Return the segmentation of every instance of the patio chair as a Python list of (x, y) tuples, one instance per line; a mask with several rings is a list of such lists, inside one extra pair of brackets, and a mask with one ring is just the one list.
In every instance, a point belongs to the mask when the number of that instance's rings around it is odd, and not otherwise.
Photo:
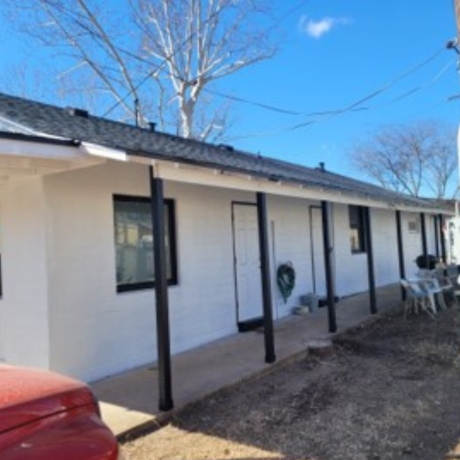
[(437, 269), (432, 271), (433, 276), (438, 282), (440, 289), (443, 291), (444, 297), (444, 300), (447, 295), (450, 300), (451, 298), (457, 307), (458, 307), (457, 295), (460, 295), (460, 289), (457, 284), (457, 289), (453, 282), (453, 277), (446, 275), (446, 270), (442, 269)]
[(427, 292), (432, 295), (433, 299), (432, 303), (434, 307), (433, 312), (436, 313), (436, 306), (439, 306), (439, 309), (446, 309), (447, 307), (445, 300), (445, 293), (451, 290), (452, 286), (449, 279), (448, 279), (441, 273), (436, 270), (421, 269), (418, 273), (418, 280), (421, 288)]
[(407, 312), (413, 309), (414, 313), (418, 313), (419, 309), (424, 311), (434, 320), (434, 315), (436, 312), (436, 308), (434, 302), (434, 295), (429, 293), (426, 289), (422, 289), (418, 281), (410, 281), (406, 279), (401, 279), (401, 284), (405, 290), (407, 295), (406, 298), (404, 312), (404, 317), (406, 320)]
[(445, 271), (446, 275), (450, 280), (453, 286), (454, 295), (459, 297), (460, 293), (460, 287), (459, 278), (460, 278), (457, 266), (455, 264), (451, 264), (446, 267)]

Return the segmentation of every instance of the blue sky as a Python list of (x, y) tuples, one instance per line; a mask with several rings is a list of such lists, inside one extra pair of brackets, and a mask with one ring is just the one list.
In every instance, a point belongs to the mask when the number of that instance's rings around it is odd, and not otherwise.
[[(344, 108), (382, 88), (381, 94), (358, 106), (364, 110), (348, 112), (333, 116), (299, 116), (285, 115), (237, 103), (233, 104), (233, 126), (229, 135), (230, 141), (235, 147), (313, 166), (323, 161), (328, 169), (359, 177), (359, 172), (352, 169), (348, 152), (363, 136), (383, 125), (394, 123), (405, 123), (419, 119), (439, 119), (456, 126), (460, 118), (460, 99), (448, 102), (448, 98), (460, 93), (460, 81), (457, 69), (457, 57), (454, 51), (445, 49), (446, 42), (456, 35), (453, 0), (310, 0), (283, 21), (284, 36), (279, 52), (273, 59), (244, 70), (237, 75), (220, 82), (213, 89), (242, 98), (305, 114)], [(29, 46), (9, 25), (0, 23), (0, 69), (4, 76), (10, 68), (27, 61), (29, 68), (52, 68), (54, 60), (47, 51)], [(277, 15), (281, 17), (300, 2), (295, 0), (275, 1)], [(406, 72), (439, 53), (431, 62), (400, 81), (388, 86)], [(316, 122), (301, 129), (293, 130), (289, 128), (310, 120)], [(411, 95), (397, 99), (416, 89)]]
[[(327, 167), (338, 172), (351, 173), (349, 152), (353, 145), (366, 134), (385, 124), (410, 122), (419, 119), (439, 119), (456, 126), (460, 117), (460, 105), (458, 101), (446, 102), (449, 97), (459, 93), (460, 86), (457, 68), (457, 56), (453, 50), (444, 50), (446, 42), (456, 35), (453, 2), (449, 0), (389, 0), (380, 2), (365, 0), (311, 0), (301, 11), (287, 20), (285, 25), (290, 33), (276, 58), (246, 72), (225, 85), (227, 91), (249, 99), (260, 100), (273, 105), (307, 113), (347, 107), (386, 85), (442, 50), (437, 58), (427, 65), (362, 105), (369, 110), (347, 113), (333, 117), (315, 117), (322, 121), (294, 131), (284, 131), (271, 136), (242, 139), (233, 143), (251, 151), (259, 150), (264, 154), (281, 155), (291, 160), (313, 166), (323, 160)], [(239, 134), (276, 131), (302, 122), (301, 117), (291, 117), (247, 108), (236, 130)], [(415, 88), (422, 88), (398, 102), (394, 100)]]

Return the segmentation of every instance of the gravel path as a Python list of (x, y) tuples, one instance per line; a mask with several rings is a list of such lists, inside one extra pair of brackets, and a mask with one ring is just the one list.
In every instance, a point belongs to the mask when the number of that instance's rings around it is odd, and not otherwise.
[(126, 444), (123, 449), (127, 460), (199, 460), (203, 459), (222, 460), (284, 459), (289, 460), (394, 460), (408, 459), (427, 460), (460, 458), (453, 451), (460, 437), (460, 368), (457, 357), (458, 343), (455, 320), (458, 312), (452, 309), (438, 313), (436, 323), (425, 316), (412, 316), (405, 320), (399, 315), (388, 316), (370, 326), (352, 331), (337, 339), (333, 355), (322, 360), (307, 357), (276, 367), (274, 371), (221, 392), (181, 411), (173, 422), (164, 428)]

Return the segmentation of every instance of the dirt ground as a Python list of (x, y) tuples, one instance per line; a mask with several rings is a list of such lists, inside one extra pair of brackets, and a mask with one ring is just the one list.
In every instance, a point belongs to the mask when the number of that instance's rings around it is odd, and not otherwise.
[(157, 431), (123, 445), (124, 455), (129, 460), (199, 460), (203, 459), (222, 460), (285, 459), (294, 460), (411, 460), (460, 459), (460, 446), (455, 449), (460, 437), (460, 361), (458, 357), (457, 310), (449, 309), (439, 313), (435, 322), (425, 315), (412, 315), (405, 320), (398, 314), (389, 315), (372, 324), (348, 332), (337, 339), (331, 356), (321, 360), (306, 356), (277, 367), (272, 372), (225, 390), (183, 410), (172, 423)]

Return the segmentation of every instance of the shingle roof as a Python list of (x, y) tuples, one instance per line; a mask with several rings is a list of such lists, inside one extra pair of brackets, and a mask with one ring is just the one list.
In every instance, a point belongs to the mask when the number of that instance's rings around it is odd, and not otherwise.
[(76, 115), (71, 110), (11, 96), (0, 93), (0, 131), (30, 134), (30, 130), (36, 134), (44, 134), (93, 143), (126, 151), (130, 154), (171, 161), (188, 163), (252, 175), (273, 180), (277, 180), (327, 189), (333, 191), (362, 196), (374, 200), (403, 205), (433, 208), (423, 200), (411, 197), (381, 188), (377, 186), (334, 173), (257, 155), (197, 141), (186, 139), (160, 132), (156, 132), (97, 117)]
[(13, 120), (6, 119), (1, 116), (0, 117), (0, 132), (3, 132), (15, 134), (29, 135), (33, 133), (33, 130), (27, 128), (19, 124), (12, 121)]

